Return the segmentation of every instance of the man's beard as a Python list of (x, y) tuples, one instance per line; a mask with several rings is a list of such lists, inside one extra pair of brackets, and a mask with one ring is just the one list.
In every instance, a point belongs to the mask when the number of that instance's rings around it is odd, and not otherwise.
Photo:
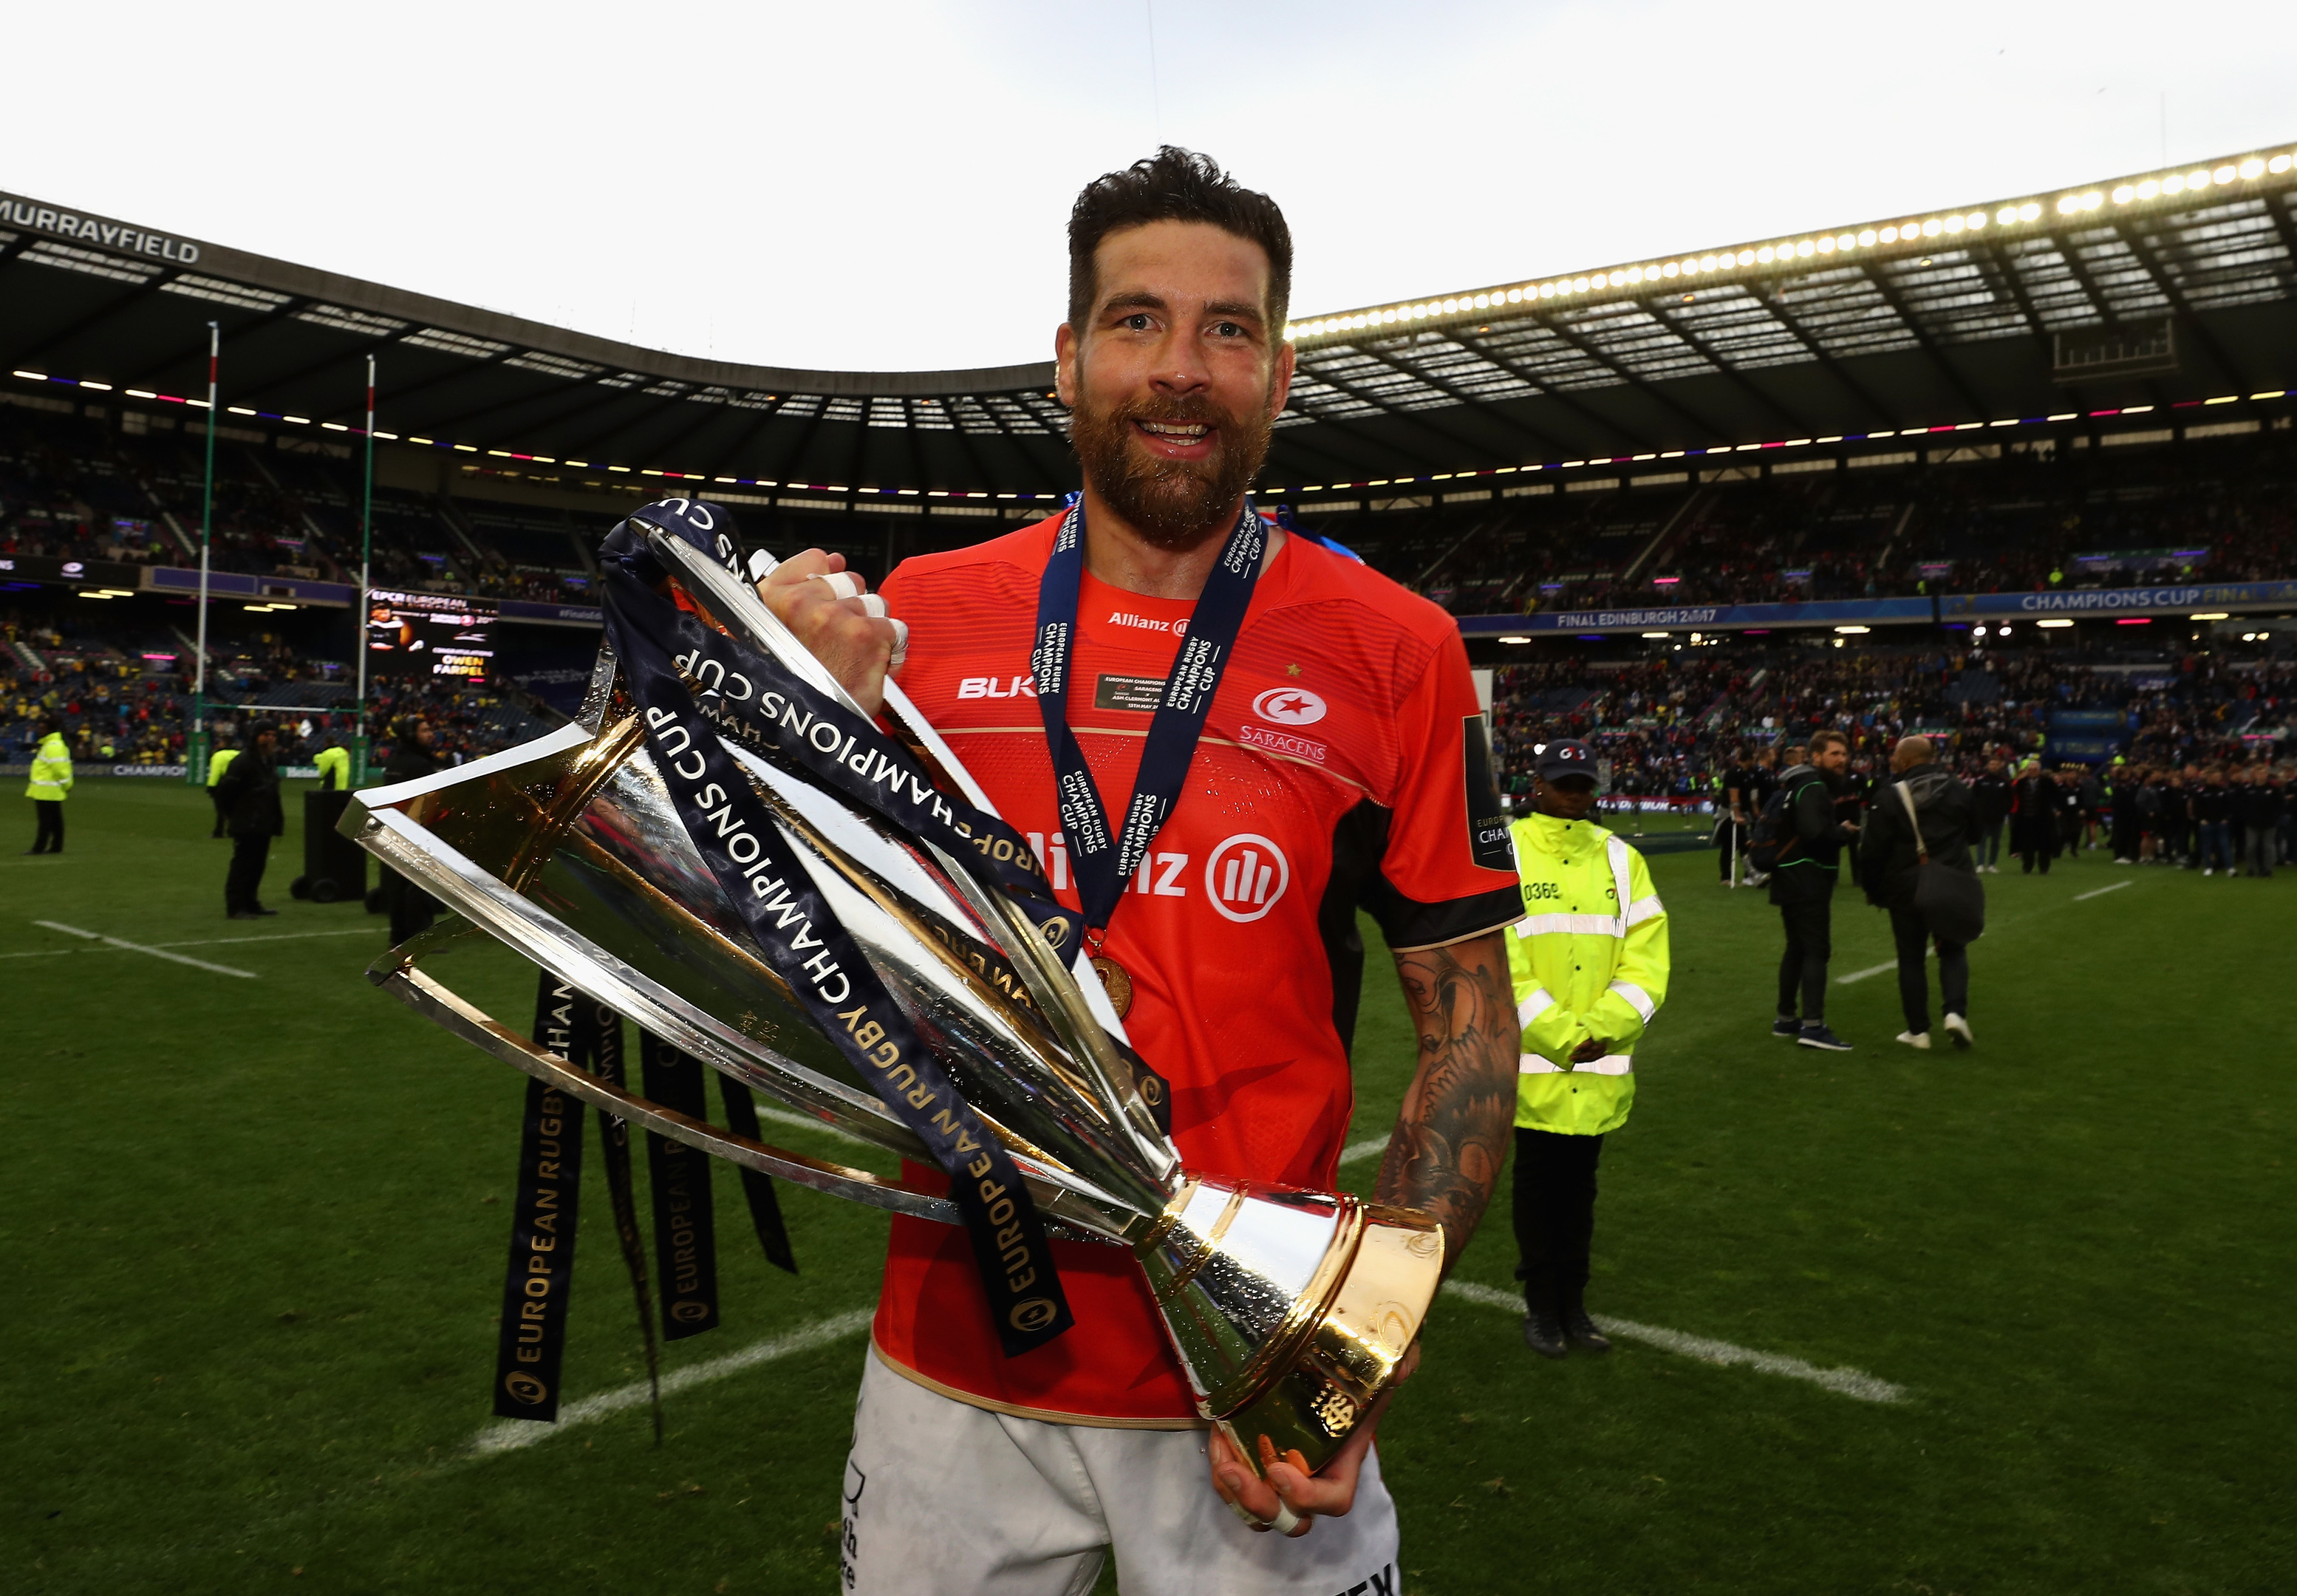
[[(1174, 552), (1195, 547), (1214, 534), (1225, 533), (1231, 510), (1261, 469), (1269, 448), (1273, 422), (1262, 408), (1245, 417), (1233, 416), (1200, 396), (1190, 399), (1140, 399), (1099, 412), (1081, 404), (1072, 415), (1072, 440), (1088, 481), (1104, 501), (1152, 546)], [(1136, 421), (1206, 424), (1214, 428), (1215, 448), (1209, 459), (1197, 462), (1157, 459), (1134, 442), (1132, 423)]]

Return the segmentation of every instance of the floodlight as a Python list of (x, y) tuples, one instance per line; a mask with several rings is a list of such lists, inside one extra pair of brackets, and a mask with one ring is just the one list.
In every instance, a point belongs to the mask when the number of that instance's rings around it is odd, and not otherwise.
[(1987, 224), (1987, 217), (1985, 211), (1972, 211), (1964, 218), (1966, 226), (1972, 230), (1981, 230)]
[(1757, 258), (1756, 251), (1750, 249), (1741, 249), (1735, 256), (1736, 263), (1742, 267), (1753, 264)]
[(2239, 175), (2244, 178), (2252, 179), (2263, 174), (2265, 170), (2265, 162), (2258, 158), (2253, 157), (2242, 162), (2239, 168)]
[(1898, 231), (1895, 226), (1887, 226), (1880, 230), (1879, 238), (1881, 243), (1887, 244), (1898, 242)]
[(1838, 634), (1848, 635), (1859, 635), (1868, 633), (1871, 629), (1864, 625), (1842, 625), (1833, 629)]
[(1525, 291), (1519, 288), (1509, 290), (1506, 297), (1508, 302), (1511, 304), (1519, 303), (1525, 298)]
[(2220, 621), (2229, 618), (2228, 613), (2220, 612), (2194, 613), (2189, 615), (2189, 621), (2202, 622)]
[(2183, 192), (2186, 186), (2186, 179), (2181, 176), (2173, 174), (2164, 178), (2161, 185), (2161, 192), (2167, 194), (2176, 194)]
[[(1948, 234), (1959, 234), (1964, 226), (1964, 218), (1957, 215), (1946, 218), (1942, 225), (1943, 231)], [(1940, 226), (1933, 222), (1932, 226)], [(1925, 232), (1929, 232), (1930, 228), (1926, 227)]]
[(1818, 239), (1815, 243), (1815, 250), (1822, 254), (1830, 254), (1835, 251), (1838, 242), (1831, 235)]
[(2136, 189), (2130, 185), (2121, 185), (2112, 191), (2112, 197), (2116, 204), (2128, 203), (2136, 195)]
[(1572, 291), (1583, 292), (1589, 287), (1590, 280), (1587, 276), (1579, 276), (1573, 279), (1571, 283)]
[(1671, 636), (1668, 632), (1662, 630), (1654, 630), (1642, 633), (1642, 638), (1663, 639)]
[(1794, 251), (1798, 257), (1807, 258), (1813, 254), (1815, 246), (1811, 241), (1805, 240), (1798, 243)]
[(1676, 276), (1683, 268), (1678, 263), (1670, 261), (1665, 264), (1662, 269), (1665, 276), (1671, 278)]
[(2020, 207), (2019, 215), (2021, 220), (2030, 221), (2036, 219), (2042, 213), (2039, 202), (2029, 202)]
[(2135, 191), (2137, 198), (2141, 200), (2150, 200), (2161, 193), (2161, 185), (2157, 180), (2148, 179), (2137, 185)]
[[(1861, 231), (1857, 236), (1857, 242), (1862, 246), (1871, 246), (1876, 243), (1881, 235), (1874, 229), (1869, 228)], [(1892, 237), (1896, 237), (1893, 231)]]
[(2216, 169), (2211, 175), (2213, 180), (2219, 185), (2228, 184), (2235, 180), (2236, 169), (2231, 163)]
[(2035, 623), (2038, 627), (2045, 629), (2057, 629), (2071, 628), (2074, 623), (2071, 619), (2042, 619)]
[(2082, 195), (2080, 201), (2081, 209), (2086, 211), (2097, 210), (2103, 202), (2104, 196), (2099, 191), (2091, 191)]
[[(1770, 246), (1766, 245), (1755, 251), (1755, 259), (1761, 263), (1769, 263), (1775, 259), (1775, 251)], [(1741, 254), (1742, 263), (1744, 259), (1744, 251)]]
[(2288, 171), (2293, 164), (2293, 158), (2286, 154), (2275, 156), (2268, 164), (2268, 169), (2272, 173), (2277, 175)]
[(2005, 205), (1996, 214), (1996, 220), (2002, 225), (2009, 225), (2017, 219), (2018, 212), (2016, 207)]
[(2072, 214), (2079, 207), (2078, 196), (2068, 195), (2061, 197), (2056, 207), (2061, 214)]
[(1839, 249), (1848, 251), (1853, 248), (1857, 241), (1851, 234), (1845, 234), (1838, 236), (1835, 242)]
[(2186, 185), (2190, 189), (2199, 189), (2206, 187), (2211, 179), (2211, 174), (2206, 169), (2197, 169), (2186, 174)]

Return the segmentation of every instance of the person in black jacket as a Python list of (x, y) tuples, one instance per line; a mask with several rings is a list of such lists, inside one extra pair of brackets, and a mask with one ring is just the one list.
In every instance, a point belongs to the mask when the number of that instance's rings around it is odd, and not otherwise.
[(2012, 798), (2011, 783), (2000, 757), (1988, 758), (1984, 771), (1970, 786), (1980, 831), (1976, 868), (1984, 873), (1998, 873), (2003, 827), (2010, 812)]
[(215, 787), (215, 803), (227, 818), (226, 828), (235, 843), (226, 877), (225, 894), (227, 917), (235, 920), (251, 920), (278, 913), (261, 905), (258, 895), (272, 839), (284, 835), (284, 811), (280, 796), (280, 778), (275, 759), (276, 731), (268, 722), (258, 722), (243, 749), (230, 763)]
[(1889, 911), (1894, 938), (1900, 993), (1908, 1027), (1897, 1040), (1921, 1050), (1931, 1046), (1925, 958), (1928, 944), (1936, 942), (1945, 1027), (1956, 1048), (1968, 1048), (1973, 1040), (1968, 1020), (1969, 971), (1965, 943), (1936, 935), (1915, 903), (1922, 858), (1898, 786), (1911, 797), (1931, 868), (1974, 873), (1970, 849), (1981, 832), (1975, 796), (1963, 782), (1934, 761), (1928, 739), (1911, 736), (1900, 741), (1890, 762), (1900, 783), (1881, 788), (1861, 840), (1862, 876), (1868, 901)]
[(2247, 781), (2236, 787), (2234, 796), (2235, 817), (2242, 829), (2239, 845), (2245, 876), (2270, 878), (2278, 849), (2278, 829), (2284, 806), (2284, 794), (2272, 781), (2270, 769), (2261, 764), (2250, 767)]
[(1778, 1014), (1772, 1032), (1820, 1050), (1846, 1051), (1850, 1049), (1824, 1023), (1824, 1009), (1831, 940), (1831, 909), (1842, 844), (1857, 840), (1857, 827), (1836, 820), (1835, 800), (1847, 785), (1848, 746), (1841, 733), (1824, 729), (1811, 736), (1808, 764), (1789, 769), (1782, 781), (1793, 835), (1769, 876), (1769, 899), (1781, 911), (1786, 943), (1779, 975)]
[(2055, 850), (2055, 786), (2037, 761), (2029, 759), (2014, 781), (2012, 791), (2011, 840), (2013, 851), (2020, 857), (2022, 873), (2032, 874), (2038, 860), (2041, 873), (2047, 876)]
[[(391, 917), (391, 943), (394, 948), (431, 926), (440, 905), (426, 891), (385, 866), (381, 884)], [(385, 785), (392, 786), (433, 774), (440, 766), (434, 751), (434, 734), (428, 721), (412, 718), (402, 722), (383, 770)]]

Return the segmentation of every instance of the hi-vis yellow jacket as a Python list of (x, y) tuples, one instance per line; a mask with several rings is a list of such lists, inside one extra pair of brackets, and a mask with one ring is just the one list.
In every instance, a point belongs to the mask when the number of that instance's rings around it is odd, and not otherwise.
[[(1516, 1125), (1568, 1134), (1601, 1135), (1626, 1123), (1634, 1098), (1633, 1049), (1664, 1000), (1670, 967), (1667, 917), (1641, 853), (1593, 821), (1568, 822), (1535, 811), (1511, 826), (1527, 917), (1508, 933), (1511, 973), (1522, 1033)], [(1601, 1039), (1606, 1051), (1593, 1061), (1572, 1065), (1569, 1056), (1591, 1037)]]
[(26, 796), (35, 800), (59, 802), (64, 800), (75, 781), (68, 749), (61, 734), (48, 733), (41, 737), (30, 770)]

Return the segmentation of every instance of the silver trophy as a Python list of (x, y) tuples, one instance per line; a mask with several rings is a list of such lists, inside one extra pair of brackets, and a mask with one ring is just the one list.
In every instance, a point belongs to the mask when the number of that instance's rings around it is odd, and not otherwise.
[[(1011, 1158), (1052, 1233), (1129, 1248), (1144, 1271), (1203, 1417), (1221, 1426), (1256, 1468), (1297, 1450), (1312, 1471), (1328, 1461), (1392, 1379), (1420, 1328), (1441, 1277), (1445, 1238), (1431, 1217), (1355, 1198), (1190, 1172), (1157, 1124), (1146, 1096), (1159, 1084), (1128, 1064), (1122, 1025), (1088, 963), (1064, 964), (1006, 895), (985, 888), (937, 848), (725, 739), (777, 827), (900, 1008)], [(458, 915), (390, 951), (369, 970), (370, 979), (438, 1024), (572, 1097), (733, 1163), (854, 1201), (954, 1224), (959, 1211), (945, 1196), (740, 1137), (631, 1094), (568, 1064), (449, 990), (424, 962), (482, 932), (732, 1079), (862, 1141), (929, 1164), (926, 1148), (861, 1080), (760, 954), (678, 819), (610, 650), (602, 651), (580, 719), (531, 743), (428, 777), (355, 793), (341, 829)], [(675, 537), (646, 529), (646, 545), (700, 618), (819, 691), (859, 708), (740, 579)], [(992, 809), (952, 753), (890, 682), (885, 720), (949, 792)]]

